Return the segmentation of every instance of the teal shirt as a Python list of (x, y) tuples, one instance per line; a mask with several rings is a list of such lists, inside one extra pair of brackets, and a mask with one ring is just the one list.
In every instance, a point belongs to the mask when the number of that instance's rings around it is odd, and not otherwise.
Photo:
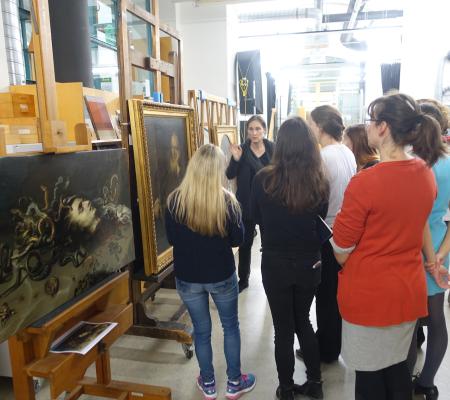
[[(432, 168), (435, 176), (438, 190), (438, 194), (433, 206), (430, 216), (428, 220), (430, 227), (434, 249), (436, 251), (438, 250), (446, 234), (447, 226), (443, 219), (449, 206), (450, 196), (450, 157), (448, 156), (440, 159)], [(427, 279), (428, 297), (446, 291), (443, 289), (439, 288), (430, 274), (427, 273)], [(444, 262), (444, 266), (448, 269), (449, 265), (449, 257), (448, 254)]]

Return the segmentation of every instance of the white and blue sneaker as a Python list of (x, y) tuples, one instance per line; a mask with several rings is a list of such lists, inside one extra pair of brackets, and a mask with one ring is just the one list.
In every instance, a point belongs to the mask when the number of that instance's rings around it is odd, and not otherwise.
[(225, 397), (229, 400), (235, 400), (240, 398), (244, 394), (251, 391), (255, 387), (256, 383), (256, 378), (254, 374), (249, 373), (247, 374), (242, 374), (239, 380), (235, 381), (228, 380), (227, 385), (226, 393)]
[(215, 380), (213, 379), (212, 381), (208, 382), (204, 382), (201, 376), (198, 376), (197, 381), (197, 385), (199, 389), (203, 394), (204, 395), (204, 399), (209, 400), (218, 398), (217, 397), (217, 393), (216, 389)]

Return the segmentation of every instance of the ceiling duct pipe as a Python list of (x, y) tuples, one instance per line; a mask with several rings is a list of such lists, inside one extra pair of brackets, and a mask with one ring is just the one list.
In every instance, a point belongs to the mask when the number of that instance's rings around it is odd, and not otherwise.
[(6, 52), (10, 85), (18, 85), (26, 83), (26, 79), (22, 45), (20, 24), (19, 19), (19, 13), (17, 0), (1, 0), (1, 4), (3, 24)]
[(275, 11), (274, 10), (264, 11), (258, 11), (240, 14), (238, 17), (239, 23), (245, 23), (263, 21), (273, 21), (277, 20), (298, 19), (312, 19), (316, 21), (316, 28), (320, 28), (319, 27), (322, 21), (322, 10), (315, 8), (293, 8), (289, 9), (283, 9)]

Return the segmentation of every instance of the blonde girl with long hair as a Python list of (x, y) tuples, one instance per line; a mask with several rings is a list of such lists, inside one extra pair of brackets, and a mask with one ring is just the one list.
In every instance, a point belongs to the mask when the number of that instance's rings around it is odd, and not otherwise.
[(193, 322), (194, 332), (195, 350), (200, 369), (197, 384), (205, 399), (215, 399), (217, 395), (216, 384), (212, 359), (211, 334), (211, 319), (209, 307), (209, 294), (215, 302), (223, 328), (224, 338), (224, 351), (227, 364), (227, 380), (226, 398), (234, 400), (255, 387), (256, 379), (254, 374), (241, 374), (240, 355), (241, 348), (238, 315), (238, 285), (232, 247), (238, 246), (242, 242), (244, 234), (240, 207), (233, 193), (224, 188), (225, 170), (225, 156), (220, 148), (210, 143), (200, 147), (189, 162), (185, 175), (180, 185), (168, 197), (165, 217), (168, 242), (173, 246), (175, 275), (178, 293), (186, 306)]

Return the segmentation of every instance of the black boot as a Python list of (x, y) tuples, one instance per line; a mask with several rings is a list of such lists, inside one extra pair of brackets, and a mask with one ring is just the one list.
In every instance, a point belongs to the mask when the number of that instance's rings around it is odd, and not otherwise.
[(315, 399), (323, 399), (324, 395), (323, 394), (322, 386), (322, 382), (316, 382), (308, 380), (304, 384), (300, 385), (294, 384), (293, 390), (294, 394), (301, 394), (309, 397)]
[(436, 386), (428, 387), (423, 386), (419, 384), (418, 379), (416, 376), (413, 380), (413, 384), (414, 392), (417, 395), (423, 395), (425, 396), (425, 400), (437, 400), (439, 396), (439, 392), (437, 387)]
[(294, 389), (290, 388), (291, 389), (284, 389), (280, 386), (279, 385), (276, 391), (276, 395), (277, 399), (282, 400), (294, 400)]

